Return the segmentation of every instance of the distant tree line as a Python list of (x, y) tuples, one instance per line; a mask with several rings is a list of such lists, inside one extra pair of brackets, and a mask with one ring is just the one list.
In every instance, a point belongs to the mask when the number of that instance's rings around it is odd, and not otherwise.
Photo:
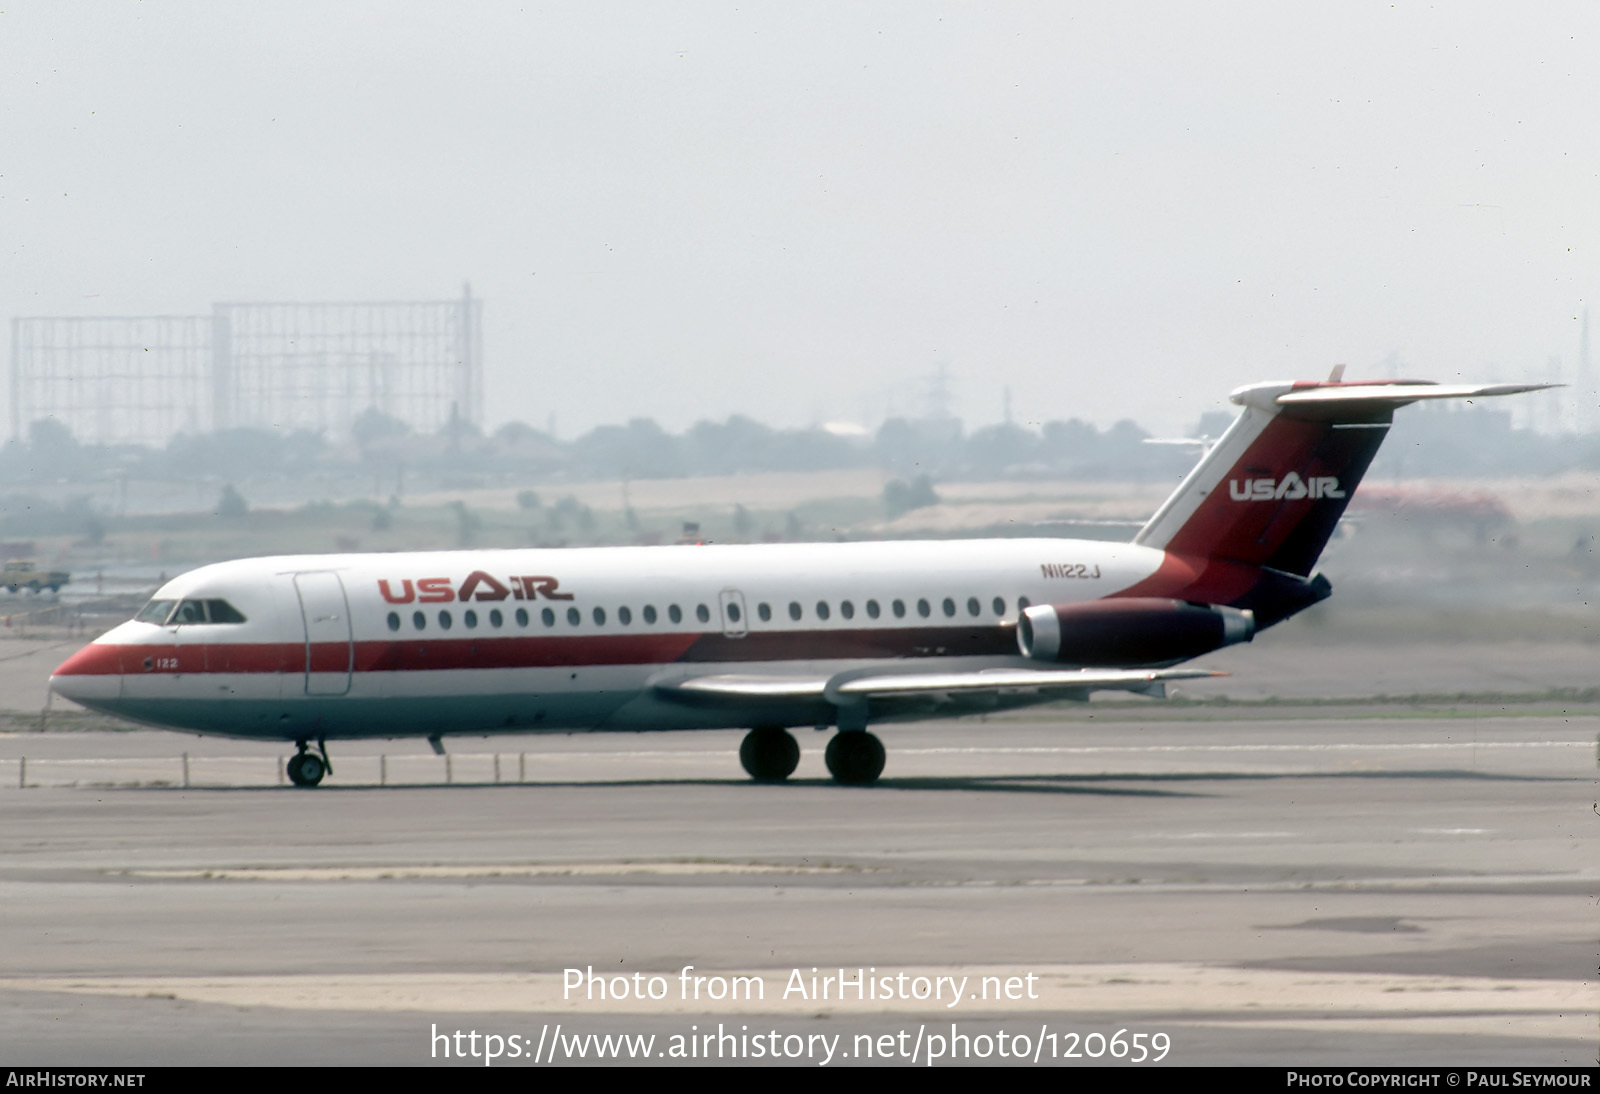
[[(363, 472), (388, 477), (469, 475), (506, 480), (658, 479), (692, 476), (877, 467), (906, 482), (1012, 478), (1160, 481), (1181, 475), (1196, 461), (1199, 447), (1145, 444), (1150, 434), (1128, 419), (1103, 430), (1082, 420), (1050, 421), (1035, 428), (1001, 423), (968, 431), (956, 420), (889, 418), (873, 435), (847, 436), (820, 429), (775, 429), (743, 416), (698, 424), (675, 435), (648, 418), (598, 427), (568, 442), (516, 421), (487, 434), (461, 423), (434, 433), (418, 433), (396, 419), (370, 409), (355, 423), (350, 437), (336, 442), (318, 433), (240, 429), (176, 436), (163, 448), (82, 445), (53, 418), (32, 423), (25, 438), (0, 447), (0, 493), (40, 484), (103, 482), (115, 478), (238, 483), (281, 476), (302, 477), (321, 472)], [(1600, 469), (1600, 435), (1554, 436), (1513, 428), (1508, 412), (1477, 406), (1446, 412), (1423, 406), (1402, 411), (1373, 471), (1410, 476), (1548, 475), (1572, 469)], [(1207, 414), (1193, 433), (1215, 439), (1232, 419), (1228, 414)]]

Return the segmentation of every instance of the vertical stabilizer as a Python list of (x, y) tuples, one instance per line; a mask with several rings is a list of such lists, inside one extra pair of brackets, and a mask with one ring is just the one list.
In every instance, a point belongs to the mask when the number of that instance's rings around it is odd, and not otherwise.
[(1538, 389), (1553, 385), (1442, 385), (1411, 381), (1333, 382), (1265, 383), (1238, 389), (1230, 397), (1245, 410), (1137, 535), (1133, 542), (1192, 558), (1224, 560), (1308, 577), (1389, 429), (1394, 409), (1422, 399), (1484, 397)]

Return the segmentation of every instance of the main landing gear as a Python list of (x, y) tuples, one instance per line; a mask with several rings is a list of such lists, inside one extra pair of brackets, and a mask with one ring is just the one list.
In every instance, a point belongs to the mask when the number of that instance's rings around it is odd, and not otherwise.
[(318, 752), (308, 751), (307, 740), (296, 741), (298, 752), (286, 761), (286, 775), (295, 786), (308, 788), (317, 786), (326, 774), (331, 772), (331, 764), (328, 760), (324, 742), (318, 741)]
[[(860, 730), (837, 731), (826, 747), (825, 759), (829, 772), (837, 782), (847, 785), (870, 785), (878, 779), (885, 765), (886, 753), (881, 741), (873, 734)], [(780, 782), (789, 777), (797, 767), (801, 750), (791, 734), (783, 728), (765, 727), (750, 730), (740, 746), (740, 762), (753, 779), (762, 782)]]
[(786, 779), (797, 767), (800, 757), (800, 748), (791, 734), (781, 727), (754, 728), (746, 735), (740, 747), (740, 761), (747, 772), (754, 779), (761, 782), (777, 782)]
[(861, 730), (841, 730), (833, 736), (826, 747), (825, 761), (829, 771), (837, 782), (848, 785), (870, 785), (878, 779), (885, 765), (886, 753), (881, 741), (872, 733)]

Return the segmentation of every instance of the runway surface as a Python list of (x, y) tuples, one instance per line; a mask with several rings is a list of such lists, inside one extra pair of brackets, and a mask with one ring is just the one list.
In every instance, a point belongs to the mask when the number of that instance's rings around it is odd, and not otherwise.
[[(23, 733), (0, 739), (0, 1019), (6, 1064), (334, 1063), (449, 1064), (500, 1037), (500, 1066), (522, 1066), (586, 1035), (654, 1035), (647, 1062), (673, 1063), (672, 1051), (751, 1056), (755, 1034), (790, 1063), (925, 1062), (935, 1043), (1001, 1064), (999, 1034), (1058, 1064), (1129, 1063), (1165, 1035), (1164, 1064), (1584, 1064), (1596, 1061), (1600, 849), (1595, 714), (1379, 713), (1311, 708), (1281, 713), (1123, 708), (883, 729), (890, 765), (874, 789), (837, 788), (821, 770), (822, 734), (799, 734), (805, 759), (790, 785), (754, 786), (737, 769), (737, 734), (605, 735), (456, 741), (449, 764), (406, 741), (336, 749), (334, 779), (312, 792), (277, 786), (279, 747), (148, 733)], [(569, 968), (605, 978), (606, 999), (564, 991)], [(708, 998), (739, 975), (762, 999)], [(841, 971), (891, 998), (836, 987)]]

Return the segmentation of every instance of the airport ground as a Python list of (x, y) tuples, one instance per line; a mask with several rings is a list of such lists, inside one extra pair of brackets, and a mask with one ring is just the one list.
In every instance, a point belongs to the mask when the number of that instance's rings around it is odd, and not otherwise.
[[(0, 1059), (5, 1064), (445, 1064), (434, 1030), (519, 1037), (518, 1047), (589, 1034), (702, 1035), (805, 1036), (800, 1063), (821, 1063), (814, 1037), (838, 1037), (831, 1065), (862, 1063), (857, 1036), (899, 1053), (934, 1036), (1019, 1034), (1057, 1064), (1129, 1063), (1109, 1056), (1113, 1034), (1169, 1037), (1163, 1064), (1592, 1064), (1600, 1053), (1600, 767), (1600, 647), (1593, 606), (1593, 489), (1504, 490), (1520, 522), (1514, 542), (1448, 530), (1398, 536), (1370, 524), (1329, 550), (1335, 600), (1203, 663), (1233, 675), (1176, 689), (1176, 702), (1119, 701), (1049, 707), (1010, 717), (885, 727), (890, 764), (874, 789), (839, 788), (824, 776), (821, 733), (800, 733), (805, 758), (790, 785), (753, 786), (737, 765), (737, 734), (589, 735), (452, 740), (447, 760), (413, 740), (335, 746), (333, 777), (313, 792), (283, 785), (284, 746), (134, 730), (58, 705), (42, 718), (47, 674), (98, 629), (132, 613), (167, 560), (156, 543), (140, 545), (136, 565), (70, 586), (54, 606), (19, 597), (0, 632)], [(1033, 976), (1037, 999), (929, 1001), (784, 998), (792, 970), (968, 978)], [(666, 999), (564, 998), (564, 969), (664, 977)], [(758, 1002), (681, 999), (680, 971), (760, 978), (767, 995)], [(989, 494), (947, 490), (951, 533), (985, 524)], [(331, 524), (292, 548), (325, 550), (358, 532)], [(453, 546), (455, 518), (443, 506), (423, 532)], [(1074, 500), (1071, 513), (1109, 520), (1128, 514)], [(768, 515), (803, 504), (808, 486), (796, 486)], [(158, 533), (178, 555), (183, 534)], [(728, 508), (750, 484), (728, 484)]]
[[(890, 767), (874, 789), (839, 788), (824, 777), (820, 734), (802, 733), (803, 765), (788, 786), (754, 786), (738, 770), (735, 734), (587, 735), (452, 741), (450, 769), (417, 742), (375, 742), (336, 749), (334, 777), (314, 792), (279, 786), (282, 746), (98, 728), (63, 711), (38, 733), (38, 670), (82, 639), (0, 643), (0, 682), (14, 731), (0, 740), (0, 1026), (6, 1064), (445, 1064), (433, 1032), (517, 1035), (530, 1054), (542, 1035), (655, 1034), (658, 1053), (691, 1032), (804, 1036), (806, 1064), (835, 1036), (833, 1065), (860, 1063), (867, 1041), (895, 1061), (937, 1035), (1020, 1035), (1062, 1064), (1108, 1063), (1112, 1035), (1167, 1035), (1166, 1064), (1593, 1064), (1600, 1047), (1596, 969), (1600, 860), (1594, 646), (1583, 642), (1427, 645), (1272, 642), (1222, 658), (1235, 675), (1208, 685), (1231, 703), (1091, 703), (1009, 717), (884, 728)], [(811, 969), (822, 975), (969, 977), (966, 993), (1031, 975), (1035, 998), (920, 1001), (809, 998)], [(566, 997), (566, 968), (662, 977), (662, 1000)], [(681, 969), (698, 976), (760, 977), (764, 1000), (683, 1000)], [(809, 989), (783, 997), (797, 968)]]

